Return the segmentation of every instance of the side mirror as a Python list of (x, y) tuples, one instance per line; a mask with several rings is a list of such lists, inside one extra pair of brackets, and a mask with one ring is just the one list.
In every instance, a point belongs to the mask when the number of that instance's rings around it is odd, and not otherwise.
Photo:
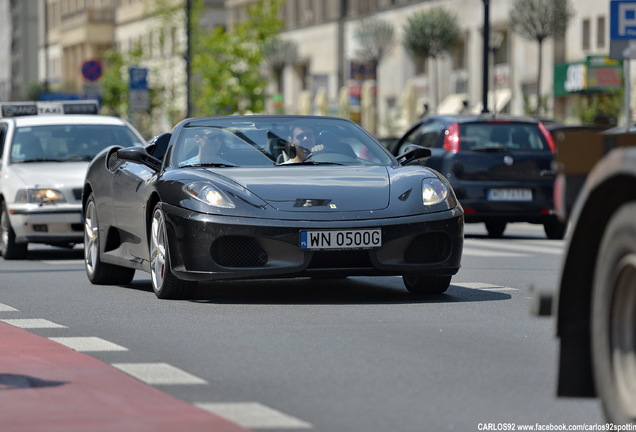
[(161, 161), (147, 152), (145, 148), (141, 147), (130, 147), (117, 150), (117, 156), (122, 160), (140, 163), (150, 168), (154, 171), (158, 171), (161, 167)]
[(400, 165), (406, 165), (416, 160), (430, 157), (432, 153), (430, 149), (428, 148), (417, 146), (413, 146), (413, 148), (397, 157), (397, 159)]

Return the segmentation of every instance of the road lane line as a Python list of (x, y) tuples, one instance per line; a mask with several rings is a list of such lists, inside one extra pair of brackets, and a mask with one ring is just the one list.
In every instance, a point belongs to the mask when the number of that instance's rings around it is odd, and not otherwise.
[(5, 304), (0, 303), (0, 312), (17, 311), (19, 310), (12, 307)]
[(312, 428), (311, 424), (261, 404), (253, 402), (238, 403), (195, 403), (195, 405), (209, 412), (224, 418), (243, 427), (258, 429), (305, 429)]
[(14, 326), (25, 329), (44, 328), (68, 328), (68, 327), (58, 324), (52, 322), (44, 319), (2, 319), (1, 321)]
[(551, 254), (560, 255), (564, 254), (562, 248), (557, 249), (550, 247), (535, 246), (527, 244), (521, 245), (517, 243), (509, 244), (504, 241), (498, 241), (478, 240), (473, 243), (473, 245), (477, 244), (477, 245), (482, 247), (500, 249), (507, 250), (511, 250), (517, 252), (529, 252)]
[(492, 291), (517, 291), (520, 289), (514, 288), (501, 286), (497, 285), (489, 284), (478, 282), (471, 282), (467, 283), (452, 283), (452, 285), (458, 286), (464, 288), (481, 290)]
[(128, 349), (98, 337), (51, 337), (50, 340), (54, 341), (80, 352), (90, 352), (113, 351), (128, 351)]
[(158, 385), (207, 384), (207, 381), (186, 372), (180, 369), (166, 363), (113, 363), (112, 366), (134, 377), (147, 384)]
[(529, 256), (528, 254), (507, 252), (499, 252), (488, 250), (471, 247), (464, 246), (463, 251), (463, 255), (475, 256), (482, 257), (525, 257)]

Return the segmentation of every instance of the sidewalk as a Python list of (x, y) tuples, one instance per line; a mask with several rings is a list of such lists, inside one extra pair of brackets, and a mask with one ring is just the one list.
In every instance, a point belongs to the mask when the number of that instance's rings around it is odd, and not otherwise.
[(22, 329), (0, 322), (0, 429), (4, 432), (173, 432), (181, 431), (196, 432), (246, 432), (246, 429), (169, 395), (151, 386), (147, 385), (99, 360)]

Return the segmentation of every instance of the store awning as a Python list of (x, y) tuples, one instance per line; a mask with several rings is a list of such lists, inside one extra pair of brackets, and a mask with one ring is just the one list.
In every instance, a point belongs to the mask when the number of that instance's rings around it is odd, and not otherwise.
[(446, 97), (440, 104), (437, 110), (437, 114), (460, 114), (464, 110), (469, 99), (468, 94), (464, 93), (458, 94), (452, 94)]
[[(495, 113), (503, 111), (509, 103), (513, 94), (509, 88), (504, 89), (498, 89), (494, 91), (494, 104), (493, 101), (493, 91), (488, 91), (488, 96), (489, 112)], [(483, 106), (482, 101), (476, 105), (471, 110), (473, 114), (478, 114), (482, 112)]]

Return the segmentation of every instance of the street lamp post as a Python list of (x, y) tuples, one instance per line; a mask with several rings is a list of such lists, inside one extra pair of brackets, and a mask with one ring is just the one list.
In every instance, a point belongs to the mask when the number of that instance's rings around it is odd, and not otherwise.
[(186, 118), (190, 117), (192, 113), (191, 92), (191, 40), (192, 36), (191, 27), (191, 18), (192, 0), (186, 0), (186, 37), (187, 41), (185, 61), (186, 61)]
[(483, 0), (484, 6), (483, 41), (483, 62), (482, 85), (482, 113), (488, 113), (488, 98), (489, 76), (489, 62), (490, 40), (489, 5), (489, 0)]

